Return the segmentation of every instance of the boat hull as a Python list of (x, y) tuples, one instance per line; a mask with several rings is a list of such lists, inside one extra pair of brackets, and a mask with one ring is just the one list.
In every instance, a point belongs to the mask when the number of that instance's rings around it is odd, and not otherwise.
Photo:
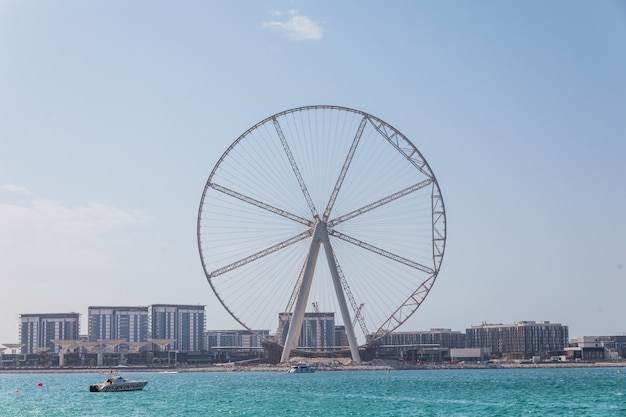
[(147, 385), (148, 381), (125, 380), (121, 381), (119, 380), (113, 380), (113, 382), (109, 381), (102, 383), (96, 384), (92, 384), (89, 388), (90, 392), (112, 392), (131, 391), (135, 391), (142, 390)]
[(314, 373), (316, 370), (316, 368), (312, 366), (299, 364), (301, 365), (292, 365), (290, 369), (289, 368), (288, 373)]

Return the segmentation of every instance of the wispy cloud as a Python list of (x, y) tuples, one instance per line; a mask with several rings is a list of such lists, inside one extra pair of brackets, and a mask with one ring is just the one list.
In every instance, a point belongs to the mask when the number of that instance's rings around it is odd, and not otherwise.
[(124, 243), (124, 230), (134, 225), (143, 223), (148, 218), (142, 215), (125, 211), (111, 206), (91, 203), (77, 206), (68, 206), (58, 202), (36, 196), (24, 188), (12, 185), (1, 185), (0, 189), (26, 196), (22, 201), (10, 203), (4, 202), (0, 199), (0, 250), (4, 255), (4, 261), (0, 267), (0, 276), (18, 276), (27, 270), (56, 269), (110, 268), (115, 262), (112, 258)]
[(282, 12), (277, 10), (269, 11), (269, 14), (276, 19), (264, 22), (261, 26), (265, 29), (270, 29), (285, 35), (290, 41), (320, 40), (323, 36), (323, 31), (320, 25), (308, 17), (301, 14), (296, 10), (290, 10), (286, 12)]
[(18, 186), (11, 184), (4, 184), (0, 186), (0, 189), (3, 190), (18, 194), (27, 195), (31, 195), (32, 193), (27, 189), (23, 187)]
[(0, 322), (1, 341), (13, 340), (18, 335), (17, 314), (30, 313), (76, 311), (76, 306), (102, 299), (114, 300), (123, 298), (119, 293), (130, 293), (126, 284), (129, 277), (148, 279), (136, 272), (150, 266), (146, 259), (153, 260), (141, 251), (142, 237), (153, 231), (156, 219), (110, 205), (85, 202), (77, 205), (72, 205), (40, 196), (18, 185), (0, 184), (0, 276), (4, 282), (0, 294), (0, 316), (15, 318)]

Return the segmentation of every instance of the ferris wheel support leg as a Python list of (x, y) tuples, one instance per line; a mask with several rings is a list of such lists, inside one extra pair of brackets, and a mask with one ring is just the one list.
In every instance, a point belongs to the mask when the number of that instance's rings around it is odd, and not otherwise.
[(287, 334), (281, 358), (281, 362), (288, 362), (291, 350), (299, 338), (310, 291), (314, 271), (322, 239), (320, 231), (319, 223), (316, 227), (314, 235), (311, 243), (303, 277), (294, 308), (294, 312)]
[(353, 362), (358, 365), (360, 365), (361, 361), (356, 338), (346, 301), (338, 271), (334, 259), (333, 251), (327, 234), (324, 240), (324, 247), (334, 287), (338, 300), (339, 305), (347, 336)]

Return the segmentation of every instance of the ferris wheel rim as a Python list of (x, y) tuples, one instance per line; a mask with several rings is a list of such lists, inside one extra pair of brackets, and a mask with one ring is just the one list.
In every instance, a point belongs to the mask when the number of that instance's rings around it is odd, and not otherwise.
[[(438, 245), (433, 244), (434, 267), (431, 277), (426, 280), (430, 284), (425, 287), (423, 282), (405, 301), (396, 311), (402, 310), (404, 306), (415, 302), (415, 295), (419, 293), (420, 299), (417, 306), (408, 312), (403, 310), (401, 318), (389, 317), (390, 326), (384, 328), (387, 322), (383, 323), (372, 335), (373, 339), (367, 340), (362, 346), (381, 338), (386, 334), (396, 329), (415, 313), (430, 291), (438, 276), (445, 251), (447, 228), (445, 205), (438, 182), (432, 169), (418, 148), (396, 128), (378, 117), (360, 110), (348, 107), (331, 105), (311, 105), (298, 107), (279, 112), (267, 117), (248, 129), (235, 140), (220, 157), (210, 174), (205, 184), (198, 211), (197, 228), (197, 238), (198, 248), (205, 277), (221, 304), (237, 322), (252, 332), (257, 332), (229, 307), (214, 284), (203, 254), (201, 231), (203, 212), (207, 191), (211, 188), (212, 180), (224, 160), (232, 151), (241, 142), (252, 132), (271, 121), (289, 114), (303, 111), (318, 110), (333, 110), (353, 113), (375, 121), (396, 133), (404, 143), (410, 145), (414, 154), (418, 155), (432, 181), (433, 193), (438, 195), (439, 212), (438, 227), (433, 224), (433, 231), (438, 231), (440, 241)], [(258, 334), (264, 339), (273, 343), (276, 342)]]

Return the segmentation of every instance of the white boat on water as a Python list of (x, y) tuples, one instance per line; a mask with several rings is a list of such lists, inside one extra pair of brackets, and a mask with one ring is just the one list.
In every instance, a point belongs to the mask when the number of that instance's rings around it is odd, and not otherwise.
[(307, 364), (301, 363), (299, 364), (293, 364), (288, 371), (288, 373), (313, 373), (317, 370), (314, 366), (310, 366)]
[(141, 390), (147, 385), (148, 381), (136, 380), (128, 380), (120, 376), (116, 377), (112, 377), (108, 378), (105, 382), (96, 384), (92, 384), (89, 388), (90, 392), (109, 392), (128, 391), (132, 391)]

